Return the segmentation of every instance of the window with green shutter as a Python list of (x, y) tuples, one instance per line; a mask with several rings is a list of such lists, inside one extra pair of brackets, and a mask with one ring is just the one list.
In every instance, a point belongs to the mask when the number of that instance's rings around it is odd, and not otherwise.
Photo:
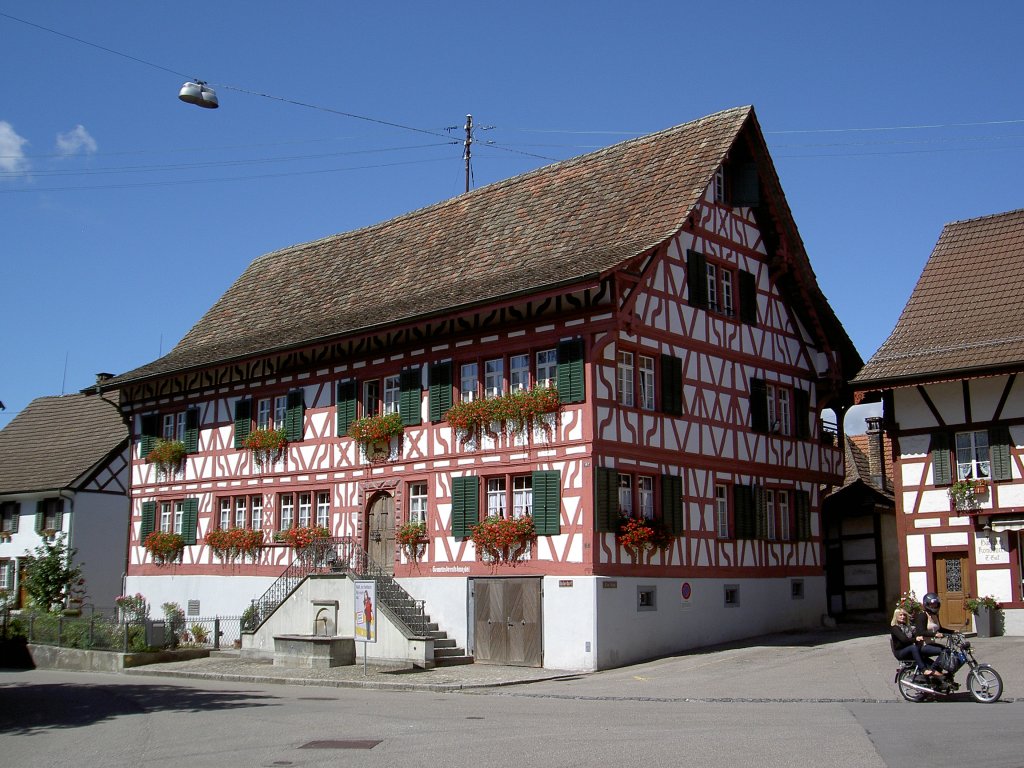
[(235, 401), (234, 414), (234, 448), (239, 449), (243, 448), (245, 439), (249, 436), (252, 428), (252, 400), (247, 398), (243, 398)]
[(794, 436), (798, 439), (805, 440), (810, 438), (810, 396), (808, 392), (800, 388), (793, 389), (794, 429)]
[(285, 436), (289, 443), (300, 442), (304, 439), (304, 414), (305, 410), (304, 399), (304, 393), (302, 389), (296, 389), (288, 392), (287, 399), (287, 407), (285, 417)]
[(358, 391), (357, 381), (353, 379), (338, 383), (336, 390), (336, 434), (340, 437), (346, 436), (351, 425), (357, 415)]
[(934, 433), (931, 437), (931, 444), (930, 449), (932, 461), (933, 479), (933, 486), (950, 485), (953, 481), (949, 435), (945, 433)]
[(753, 489), (753, 501), (755, 512), (755, 527), (754, 538), (761, 540), (767, 539), (769, 530), (767, 495), (766, 489), (763, 486), (757, 485)]
[(181, 534), (185, 545), (195, 545), (197, 540), (198, 520), (198, 498), (185, 498), (182, 504), (182, 530)]
[(708, 293), (706, 257), (701, 253), (691, 250), (687, 250), (687, 263), (686, 278), (689, 302), (693, 307), (708, 308)]
[(663, 523), (669, 534), (676, 536), (683, 535), (685, 528), (684, 507), (682, 498), (683, 490), (682, 476), (674, 475), (661, 475), (661, 494)]
[(585, 401), (584, 358), (584, 346), (583, 339), (573, 339), (560, 342), (557, 349), (556, 385), (561, 403), (577, 403)]
[(185, 447), (186, 453), (196, 453), (199, 449), (199, 437), (200, 411), (198, 407), (193, 407), (186, 410), (184, 438), (183, 441)]
[(155, 530), (156, 526), (156, 517), (157, 503), (154, 501), (144, 501), (141, 506), (141, 520), (139, 538), (139, 543), (144, 543), (147, 536)]
[(451, 361), (430, 364), (429, 399), (429, 420), (434, 423), (442, 421), (453, 404), (453, 369)]
[(811, 536), (810, 507), (810, 497), (807, 491), (798, 490), (794, 492), (793, 496), (794, 514), (794, 535), (795, 539), (803, 541), (810, 540)]
[(18, 532), (20, 517), (20, 511), (21, 507), (20, 502), (14, 501), (0, 502), (0, 531), (13, 534)]
[(989, 439), (991, 455), (991, 478), (995, 481), (1001, 481), (1012, 480), (1011, 437), (1008, 427), (1000, 425), (989, 429)]
[(470, 537), (473, 529), (479, 521), (479, 476), (474, 476), (452, 477), (452, 537), (465, 539)]
[(422, 382), (421, 369), (417, 368), (402, 371), (400, 375), (399, 411), (404, 426), (414, 426), (422, 424)]
[(756, 432), (769, 433), (769, 422), (767, 386), (765, 380), (753, 377), (750, 381), (750, 394), (749, 407), (751, 422), (751, 429)]
[(666, 354), (661, 354), (661, 412), (670, 415), (683, 415), (683, 363), (682, 359)]
[(597, 466), (594, 471), (595, 487), (594, 507), (595, 511), (595, 527), (598, 532), (613, 532), (617, 531), (619, 513), (618, 492), (618, 474), (616, 470)]
[(537, 535), (560, 535), (561, 489), (561, 474), (558, 470), (534, 471), (531, 478), (532, 488), (532, 500), (534, 525)]
[(744, 324), (757, 325), (757, 299), (756, 278), (752, 273), (741, 270), (738, 273), (739, 307), (739, 318)]
[(140, 458), (145, 458), (154, 448), (157, 440), (161, 437), (161, 424), (159, 414), (143, 414), (140, 419)]

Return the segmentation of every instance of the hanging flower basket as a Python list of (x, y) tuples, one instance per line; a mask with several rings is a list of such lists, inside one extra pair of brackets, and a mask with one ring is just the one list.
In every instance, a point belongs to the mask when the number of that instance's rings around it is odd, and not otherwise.
[(297, 551), (302, 551), (315, 542), (330, 539), (330, 532), (327, 528), (318, 526), (303, 526), (280, 531), (275, 534), (275, 541), (289, 545)]
[(206, 542), (216, 556), (225, 563), (248, 557), (255, 563), (258, 559), (264, 542), (264, 535), (262, 530), (252, 530), (241, 528), (232, 528), (227, 530), (216, 529), (209, 532), (205, 538)]
[(179, 471), (186, 455), (186, 449), (184, 443), (178, 440), (172, 440), (158, 439), (153, 448), (146, 456), (146, 463), (155, 464), (159, 473), (165, 477), (171, 477)]
[[(551, 437), (553, 427), (562, 406), (557, 389), (553, 387), (536, 387), (528, 390), (519, 390), (496, 397), (455, 403), (446, 413), (445, 419), (454, 430), (463, 445), (485, 434), (495, 438), (502, 434), (510, 435), (530, 434), (536, 426), (544, 429), (547, 437)], [(555, 414), (553, 419), (544, 418), (550, 414)]]
[(146, 550), (152, 557), (154, 564), (161, 566), (180, 561), (184, 550), (184, 540), (181, 535), (159, 531), (153, 531), (146, 538), (143, 545)]
[(633, 555), (638, 556), (642, 552), (651, 550), (655, 548), (664, 549), (670, 545), (672, 537), (660, 523), (646, 519), (624, 516), (620, 518), (616, 537), (619, 543)]
[(980, 504), (980, 499), (988, 490), (987, 483), (983, 481), (978, 481), (971, 479), (957, 481), (950, 486), (947, 492), (950, 500), (956, 510), (969, 511), (977, 509)]
[(495, 566), (504, 564), (514, 567), (523, 561), (530, 552), (536, 534), (532, 517), (504, 518), (491, 516), (473, 527), (471, 538), (476, 548), (478, 558)]
[(275, 429), (271, 428), (260, 428), (252, 431), (244, 439), (242, 444), (244, 449), (250, 451), (254, 462), (261, 470), (279, 460), (282, 452), (287, 443), (286, 433), (284, 428)]
[(427, 544), (425, 523), (415, 522), (408, 522), (398, 528), (396, 535), (396, 541), (410, 562), (416, 563), (425, 552)]

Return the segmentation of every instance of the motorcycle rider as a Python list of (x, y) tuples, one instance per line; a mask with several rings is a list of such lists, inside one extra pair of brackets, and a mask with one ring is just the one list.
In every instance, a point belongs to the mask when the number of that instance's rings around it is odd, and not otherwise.
[(922, 599), (922, 605), (923, 611), (916, 614), (913, 621), (913, 633), (915, 641), (920, 644), (920, 651), (923, 657), (930, 659), (933, 672), (940, 675), (946, 674), (944, 670), (937, 664), (937, 657), (942, 652), (943, 648), (929, 641), (943, 638), (952, 631), (941, 626), (938, 617), (941, 601), (937, 594), (929, 591)]
[(924, 660), (921, 653), (921, 645), (915, 636), (914, 628), (910, 623), (908, 613), (903, 609), (898, 607), (894, 612), (890, 627), (890, 638), (893, 655), (901, 661), (912, 660), (916, 663), (918, 673), (930, 677), (936, 674)]

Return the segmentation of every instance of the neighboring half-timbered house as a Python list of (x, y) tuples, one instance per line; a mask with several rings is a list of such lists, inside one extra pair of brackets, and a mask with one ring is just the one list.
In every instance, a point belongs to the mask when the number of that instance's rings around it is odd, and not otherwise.
[[(208, 544), (211, 531), (236, 526), (262, 530), (268, 542), (283, 529), (322, 525), (392, 574), (440, 626), (479, 660), (593, 670), (690, 647), (817, 623), (825, 611), (819, 488), (842, 481), (842, 446), (821, 438), (822, 410), (851, 404), (846, 384), (862, 363), (816, 283), (752, 108), (737, 108), (504, 181), (393, 220), (259, 257), (168, 356), (113, 380), (134, 423), (132, 555), (128, 585), (156, 602), (202, 600), (202, 613), (237, 613), (266, 590), (293, 558), (288, 545), (268, 543), (249, 561), (222, 564)], [(479, 558), (472, 528), (486, 517), (516, 518), (530, 513), (537, 535), (516, 567)], [(160, 567), (141, 545), (147, 533), (162, 528), (186, 539), (181, 563)], [(474, 422), (472, 403), (498, 399), (514, 410), (513, 393), (533, 398), (537, 417), (522, 425), (513, 414)], [(627, 548), (617, 534), (622, 516), (654, 521), (661, 546)], [(180, 464), (161, 474), (144, 458), (159, 438), (179, 438), (187, 452)], [(395, 413), (378, 442), (349, 437), (360, 418)], [(246, 437), (280, 427), (288, 440), (282, 450), (245, 451)], [(423, 521), (426, 540), (411, 559), (395, 535), (409, 521)], [(558, 412), (550, 413), (547, 388), (557, 388)]]
[(1021, 447), (1024, 443), (1024, 381), (1017, 378), (1024, 369), (1024, 339), (1016, 325), (1024, 316), (1024, 209), (946, 225), (894, 330), (854, 381), (860, 391), (882, 397), (885, 423), (894, 444), (895, 491), (903, 589), (913, 589), (918, 598), (932, 590), (944, 601), (941, 617), (945, 626), (970, 626), (972, 616), (964, 607), (965, 598), (992, 595), (1004, 608), (1007, 633), (1024, 634), (1024, 564), (1019, 531), (1024, 530), (1024, 482)]

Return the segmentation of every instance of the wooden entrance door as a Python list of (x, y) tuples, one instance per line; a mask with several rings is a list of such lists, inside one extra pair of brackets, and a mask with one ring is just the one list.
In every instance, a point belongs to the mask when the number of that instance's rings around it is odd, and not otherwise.
[(511, 578), (507, 579), (477, 579), (473, 580), (474, 598), (474, 658), (476, 662), (522, 666), (542, 666), (543, 660), (541, 626), (541, 580), (533, 578)]
[(367, 512), (366, 537), (367, 535), (366, 549), (370, 559), (377, 565), (384, 569), (387, 574), (393, 574), (394, 570), (395, 548), (396, 536), (394, 514), (394, 501), (392, 496), (386, 493), (380, 493), (372, 498)]
[(954, 553), (941, 553), (934, 556), (936, 593), (941, 601), (939, 620), (942, 626), (952, 629), (966, 628), (970, 621), (970, 615), (964, 606), (964, 600), (967, 596), (970, 582), (967, 553), (958, 552)]

